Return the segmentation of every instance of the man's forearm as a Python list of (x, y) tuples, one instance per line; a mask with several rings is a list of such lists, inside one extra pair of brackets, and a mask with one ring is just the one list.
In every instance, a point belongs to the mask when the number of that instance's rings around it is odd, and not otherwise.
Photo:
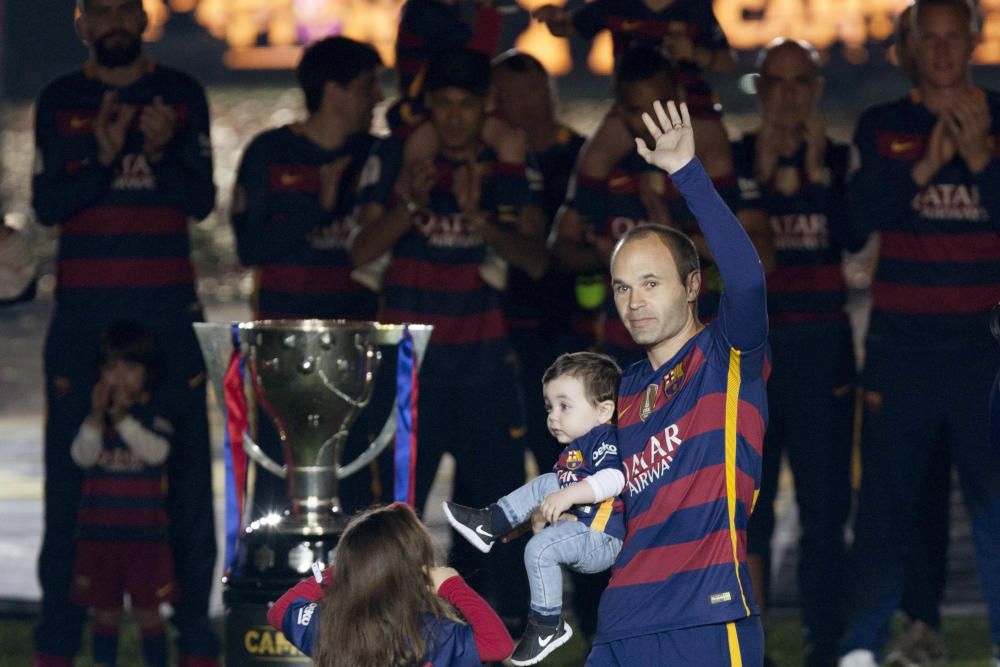
[(362, 223), (358, 232), (351, 241), (349, 251), (354, 266), (361, 266), (377, 258), (390, 250), (402, 236), (406, 234), (413, 224), (411, 213), (407, 209), (405, 203), (401, 202), (387, 210), (378, 204), (369, 204), (362, 213)]

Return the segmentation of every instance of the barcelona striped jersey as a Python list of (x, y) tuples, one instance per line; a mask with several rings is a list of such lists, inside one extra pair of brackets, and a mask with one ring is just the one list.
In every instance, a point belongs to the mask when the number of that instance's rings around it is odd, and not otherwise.
[[(616, 428), (614, 424), (604, 424), (591, 429), (588, 433), (574, 440), (566, 446), (553, 467), (553, 471), (561, 488), (565, 488), (605, 469), (621, 470), (622, 466), (618, 450)], [(620, 539), (624, 539), (625, 533), (622, 501), (618, 496), (597, 503), (573, 506), (569, 511), (588, 527)]]
[(623, 495), (627, 536), (600, 604), (596, 643), (695, 626), (727, 622), (757, 613), (746, 562), (746, 527), (760, 484), (762, 446), (767, 416), (765, 381), (768, 372), (766, 300), (763, 270), (747, 234), (715, 192), (696, 159), (673, 175), (674, 181), (698, 219), (726, 285), (717, 319), (698, 332), (670, 359), (655, 369), (647, 359), (636, 363), (623, 375), (617, 406), (619, 449), (625, 476)]
[[(56, 79), (41, 92), (36, 109), (36, 162), (33, 183), (33, 205), (42, 225), (60, 225), (56, 299), (59, 306), (85, 310), (100, 308), (102, 312), (184, 312), (198, 309), (188, 233), (188, 218), (204, 218), (214, 207), (215, 189), (213, 182), (208, 108), (202, 86), (184, 73), (147, 61), (142, 77), (124, 88), (112, 88), (99, 80), (90, 66)], [(137, 109), (119, 158), (108, 167), (99, 164), (93, 126), (106, 91), (116, 90), (120, 104), (134, 105)], [(158, 161), (143, 155), (144, 138), (138, 127), (142, 109), (158, 96), (176, 112), (174, 137)]]
[(849, 157), (848, 146), (827, 140), (825, 163), (829, 171), (829, 182), (811, 183), (805, 169), (805, 143), (791, 156), (779, 156), (778, 164), (770, 182), (757, 184), (754, 180), (757, 135), (748, 134), (733, 144), (734, 165), (744, 198), (758, 201), (759, 207), (767, 212), (774, 237), (777, 266), (767, 275), (769, 317), (772, 327), (808, 322), (846, 321), (846, 286), (842, 265), (843, 251), (856, 252), (864, 243), (865, 237), (855, 237), (848, 215), (846, 195), (846, 179)]
[[(305, 136), (297, 124), (267, 131), (256, 137), (247, 148), (238, 171), (232, 219), (240, 262), (256, 268), (256, 315), (260, 318), (306, 318), (368, 320), (375, 319), (376, 295), (350, 278), (352, 267), (347, 248), (348, 241), (356, 226), (355, 193), (361, 170), (374, 140), (369, 134), (354, 135), (335, 150), (325, 150)], [(327, 211), (320, 201), (321, 178), (320, 168), (344, 158), (350, 159), (341, 177), (334, 209)]]
[(985, 96), (992, 119), (989, 139), (995, 154), (982, 172), (974, 175), (959, 155), (942, 167), (923, 189), (912, 180), (911, 170), (925, 153), (937, 118), (924, 105), (917, 94), (870, 109), (859, 120), (854, 139), (861, 158), (860, 170), (853, 177), (850, 191), (856, 224), (864, 231), (879, 231), (881, 241), (878, 263), (872, 287), (873, 302), (869, 338), (886, 338), (910, 344), (936, 344), (957, 338), (993, 346), (988, 327), (988, 312), (1000, 298), (1000, 101), (996, 92), (976, 91)]
[[(167, 482), (164, 465), (148, 465), (135, 455), (113, 427), (106, 425), (103, 434), (104, 447), (96, 464), (87, 470), (83, 484), (78, 508), (76, 533), (79, 540), (95, 541), (166, 542), (168, 522), (165, 505)], [(151, 415), (141, 416), (134, 410), (133, 415), (142, 420), (143, 426), (166, 438), (172, 436), (172, 430), (163, 419)]]
[[(481, 278), (479, 268), (486, 256), (487, 247), (481, 235), (469, 229), (462, 216), (452, 189), (453, 174), (461, 165), (439, 154), (435, 161), (437, 176), (426, 211), (415, 213), (412, 226), (392, 249), (392, 261), (386, 273), (382, 290), (383, 302), (379, 320), (388, 323), (420, 323), (434, 325), (434, 331), (421, 372), (421, 383), (453, 386), (479, 382), (475, 369), (496, 368), (506, 354), (506, 327), (499, 292)], [(533, 200), (524, 166), (499, 163), (492, 149), (483, 148), (475, 160), (482, 179), (480, 208), (492, 215), (495, 224), (516, 225), (522, 207)], [(402, 142), (395, 138), (377, 143), (362, 176), (359, 204), (378, 203), (390, 208), (398, 202), (392, 190), (402, 166)]]

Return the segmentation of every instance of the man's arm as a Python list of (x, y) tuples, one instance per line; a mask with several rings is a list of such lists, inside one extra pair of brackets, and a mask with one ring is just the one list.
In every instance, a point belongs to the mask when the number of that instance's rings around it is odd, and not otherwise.
[(878, 118), (867, 112), (859, 121), (855, 134), (854, 141), (860, 162), (858, 169), (851, 178), (847, 190), (853, 237), (867, 237), (870, 233), (893, 225), (904, 216), (913, 199), (927, 182), (918, 183), (915, 177), (930, 178), (924, 175), (926, 161), (922, 160), (911, 168), (907, 162), (893, 168), (892, 162), (880, 154), (877, 141)]
[(644, 120), (656, 143), (653, 150), (637, 139), (638, 153), (650, 163), (668, 172), (697, 220), (722, 277), (724, 288), (719, 314), (719, 320), (728, 341), (735, 349), (746, 350), (755, 348), (765, 342), (767, 333), (766, 291), (763, 268), (754, 247), (742, 226), (721, 198), (694, 154), (694, 137), (686, 104), (681, 104), (679, 112), (673, 102), (668, 102), (666, 110), (658, 100), (654, 105), (657, 121), (645, 113)]
[(64, 152), (65, 140), (60, 137), (57, 118), (57, 103), (51, 90), (41, 95), (37, 104), (35, 118), (35, 169), (32, 181), (32, 203), (40, 223), (48, 226), (60, 224), (81, 211), (98, 203), (111, 191), (112, 167), (102, 165), (98, 160), (96, 142), (91, 152), (78, 162), (70, 162)]
[(209, 112), (204, 92), (200, 86), (193, 84), (187, 95), (187, 117), (183, 125), (165, 148), (161, 158), (152, 162), (152, 167), (157, 180), (157, 189), (164, 197), (166, 203), (180, 209), (189, 217), (201, 220), (214, 209), (216, 190), (213, 179), (213, 172)]

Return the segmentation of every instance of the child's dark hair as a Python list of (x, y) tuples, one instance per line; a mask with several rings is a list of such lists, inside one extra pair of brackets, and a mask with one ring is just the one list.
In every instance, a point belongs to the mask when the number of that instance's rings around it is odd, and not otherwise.
[(341, 36), (334, 36), (317, 41), (307, 47), (296, 69), (298, 82), (304, 94), (307, 109), (311, 114), (319, 110), (325, 85), (329, 80), (344, 87), (359, 76), (380, 66), (382, 62), (376, 50), (369, 45)]
[(563, 376), (569, 376), (579, 379), (583, 385), (587, 400), (595, 406), (604, 401), (615, 401), (622, 372), (617, 363), (607, 355), (587, 351), (561, 354), (545, 372), (542, 379), (543, 386), (551, 381)]
[(143, 365), (146, 370), (146, 386), (152, 385), (160, 371), (160, 351), (156, 338), (150, 330), (140, 323), (132, 320), (118, 320), (110, 323), (102, 330), (99, 337), (98, 358), (99, 367), (104, 367), (117, 360), (122, 360)]

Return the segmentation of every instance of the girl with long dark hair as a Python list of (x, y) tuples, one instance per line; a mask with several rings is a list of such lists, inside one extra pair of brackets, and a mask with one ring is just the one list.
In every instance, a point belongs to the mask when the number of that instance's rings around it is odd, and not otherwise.
[(297, 647), (311, 657), (318, 667), (462, 667), (506, 659), (512, 651), (513, 641), (496, 613), (464, 581), (453, 568), (434, 566), (434, 549), (430, 534), (408, 506), (396, 504), (366, 511), (354, 519), (342, 535), (334, 556), (334, 565), (325, 570), (322, 585), (310, 577), (289, 590), (271, 608), (267, 619)]

